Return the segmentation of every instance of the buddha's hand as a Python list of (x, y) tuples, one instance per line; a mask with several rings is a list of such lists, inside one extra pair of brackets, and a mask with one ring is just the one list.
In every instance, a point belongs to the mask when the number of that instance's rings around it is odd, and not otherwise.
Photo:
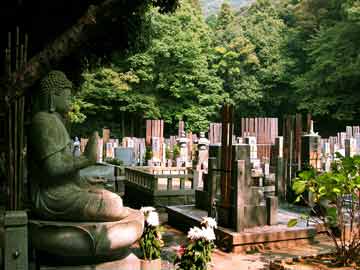
[(97, 157), (98, 143), (99, 135), (98, 137), (98, 132), (94, 132), (90, 137), (84, 151), (84, 154), (86, 157), (90, 162), (92, 164), (96, 163)]

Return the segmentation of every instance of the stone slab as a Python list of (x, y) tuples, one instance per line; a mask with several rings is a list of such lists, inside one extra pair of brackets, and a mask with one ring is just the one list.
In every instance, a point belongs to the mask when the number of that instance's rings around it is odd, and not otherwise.
[[(227, 251), (237, 252), (241, 252), (258, 247), (276, 248), (285, 246), (285, 247), (309, 242), (315, 236), (317, 232), (322, 232), (321, 228), (314, 225), (308, 226), (301, 223), (297, 226), (290, 228), (286, 224), (289, 219), (300, 216), (300, 214), (279, 209), (277, 218), (278, 222), (277, 225), (248, 228), (241, 232), (235, 232), (234, 230), (222, 227), (218, 227), (216, 231), (217, 241), (217, 245), (223, 248)], [(200, 226), (201, 217), (207, 216), (207, 211), (196, 209), (194, 205), (184, 205), (182, 206), (170, 206), (166, 208), (168, 212), (168, 222), (169, 224), (182, 230), (187, 230), (192, 226)]]
[(203, 210), (207, 210), (208, 208), (209, 203), (210, 205), (210, 200), (209, 193), (205, 191), (199, 190), (195, 190), (195, 201), (196, 207)]

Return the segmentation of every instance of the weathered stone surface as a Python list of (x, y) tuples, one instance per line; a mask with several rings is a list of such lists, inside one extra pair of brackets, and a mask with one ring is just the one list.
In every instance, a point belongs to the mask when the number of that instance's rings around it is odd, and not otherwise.
[(27, 219), (27, 215), (25, 211), (6, 211), (5, 214), (3, 222), (4, 222), (4, 226), (0, 233), (2, 239), (1, 243), (3, 250), (3, 263), (4, 269), (28, 269), (28, 238)]
[(90, 265), (74, 266), (42, 266), (41, 265), (40, 270), (116, 270), (140, 270), (140, 260), (133, 254), (129, 254), (128, 256), (120, 260)]
[(97, 150), (97, 132), (90, 138), (86, 146), (84, 155), (78, 157), (73, 155), (71, 151), (69, 134), (64, 124), (64, 120), (62, 116), (69, 112), (70, 108), (71, 83), (61, 71), (52, 71), (40, 82), (40, 88), (35, 96), (34, 112), (29, 133), (29, 152), (30, 162), (29, 166), (33, 211), (38, 218), (50, 220), (89, 221), (117, 221), (127, 216), (127, 209), (123, 207), (121, 197), (79, 175), (80, 169), (96, 164)]
[(277, 216), (278, 202), (278, 198), (274, 196), (270, 196), (266, 198), (267, 216), (267, 224), (269, 225), (273, 225), (277, 224)]
[(143, 232), (144, 218), (141, 212), (124, 207), (120, 196), (104, 188), (104, 183), (95, 178), (80, 177), (80, 170), (95, 164), (98, 157), (98, 136), (95, 132), (88, 141), (84, 150), (84, 155), (76, 156), (71, 151), (69, 134), (65, 126), (63, 116), (69, 112), (70, 108), (71, 83), (61, 71), (52, 71), (40, 82), (40, 88), (35, 97), (33, 110), (34, 114), (29, 132), (29, 171), (31, 187), (31, 196), (33, 216), (29, 226), (31, 246), (36, 250), (37, 257), (40, 262), (46, 260), (59, 265), (67, 264), (86, 265), (111, 259), (124, 258), (129, 254), (129, 246), (139, 239)]
[(205, 191), (200, 190), (196, 190), (195, 193), (195, 200), (196, 208), (197, 208), (208, 211), (211, 204), (210, 205), (210, 200), (209, 193)]
[[(265, 226), (246, 228), (241, 232), (237, 232), (232, 229), (222, 227), (218, 227), (215, 231), (217, 239), (217, 245), (225, 250), (240, 253), (248, 250), (270, 248), (278, 248), (295, 246), (306, 243), (310, 243), (317, 233), (325, 230), (314, 226), (305, 227), (305, 224), (300, 224), (295, 227), (289, 228), (286, 224), (289, 218), (295, 217), (299, 217), (300, 215), (296, 213), (291, 213), (286, 210), (277, 211), (277, 216), (281, 218), (275, 226)], [(183, 206), (171, 206), (167, 207), (168, 217), (168, 223), (173, 226), (182, 230), (186, 231), (193, 226), (200, 226), (201, 217), (208, 215), (206, 211), (198, 209), (193, 205), (185, 205)], [(259, 210), (260, 208), (256, 211), (266, 211), (266, 209)], [(248, 208), (247, 211), (252, 211), (253, 209)]]
[(129, 252), (129, 247), (136, 242), (143, 232), (144, 218), (140, 212), (135, 210), (129, 209), (129, 215), (122, 220), (113, 222), (69, 222), (34, 220), (29, 220), (29, 234), (32, 245), (36, 250), (41, 260), (45, 260), (46, 263), (48, 259), (53, 263), (71, 265), (71, 263), (84, 264), (94, 263), (100, 261), (127, 256)]

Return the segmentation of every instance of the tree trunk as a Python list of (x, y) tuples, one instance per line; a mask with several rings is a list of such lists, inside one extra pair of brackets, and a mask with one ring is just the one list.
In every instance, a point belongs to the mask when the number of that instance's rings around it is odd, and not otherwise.
[(35, 83), (38, 79), (42, 77), (51, 70), (54, 64), (59, 62), (64, 57), (70, 54), (84, 43), (90, 36), (90, 34), (96, 34), (95, 27), (102, 23), (113, 19), (118, 11), (118, 6), (123, 2), (119, 0), (107, 0), (96, 6), (92, 5), (88, 8), (87, 12), (78, 20), (76, 24), (71, 27), (51, 43), (42, 51), (31, 59), (20, 72), (14, 72), (11, 76), (11, 80), (3, 79), (0, 85), (4, 85), (4, 88), (0, 89), (0, 96), (3, 95), (8, 96), (11, 100), (19, 96), (23, 96), (26, 90)]

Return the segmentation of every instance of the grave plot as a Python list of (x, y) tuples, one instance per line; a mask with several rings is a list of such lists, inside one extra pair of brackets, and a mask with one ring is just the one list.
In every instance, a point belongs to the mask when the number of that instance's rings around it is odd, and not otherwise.
[[(291, 217), (300, 217), (300, 213), (286, 211), (278, 208), (278, 199), (276, 195), (282, 192), (276, 188), (274, 173), (270, 178), (270, 158), (271, 152), (275, 153), (274, 158), (277, 162), (282, 156), (282, 139), (276, 139), (277, 133), (271, 129), (278, 127), (274, 119), (260, 119), (244, 120), (243, 123), (247, 123), (244, 128), (243, 134), (249, 137), (241, 138), (233, 138), (233, 115), (231, 106), (224, 106), (223, 111), (223, 122), (221, 126), (221, 144), (209, 144), (208, 172), (203, 179), (204, 181), (203, 190), (196, 190), (196, 201), (194, 205), (167, 206), (169, 224), (184, 230), (195, 225), (199, 226), (202, 216), (213, 216), (218, 222), (219, 226), (216, 232), (218, 246), (233, 252), (240, 252), (255, 248), (287, 246), (311, 241), (317, 232), (323, 232), (322, 227), (311, 224), (300, 224), (296, 227), (290, 229), (286, 224)], [(256, 139), (260, 138), (263, 145), (266, 141), (262, 136), (268, 136), (268, 150), (262, 149), (259, 154)], [(219, 131), (212, 124), (211, 129), (211, 138), (218, 138)], [(276, 167), (271, 170), (278, 171)]]

